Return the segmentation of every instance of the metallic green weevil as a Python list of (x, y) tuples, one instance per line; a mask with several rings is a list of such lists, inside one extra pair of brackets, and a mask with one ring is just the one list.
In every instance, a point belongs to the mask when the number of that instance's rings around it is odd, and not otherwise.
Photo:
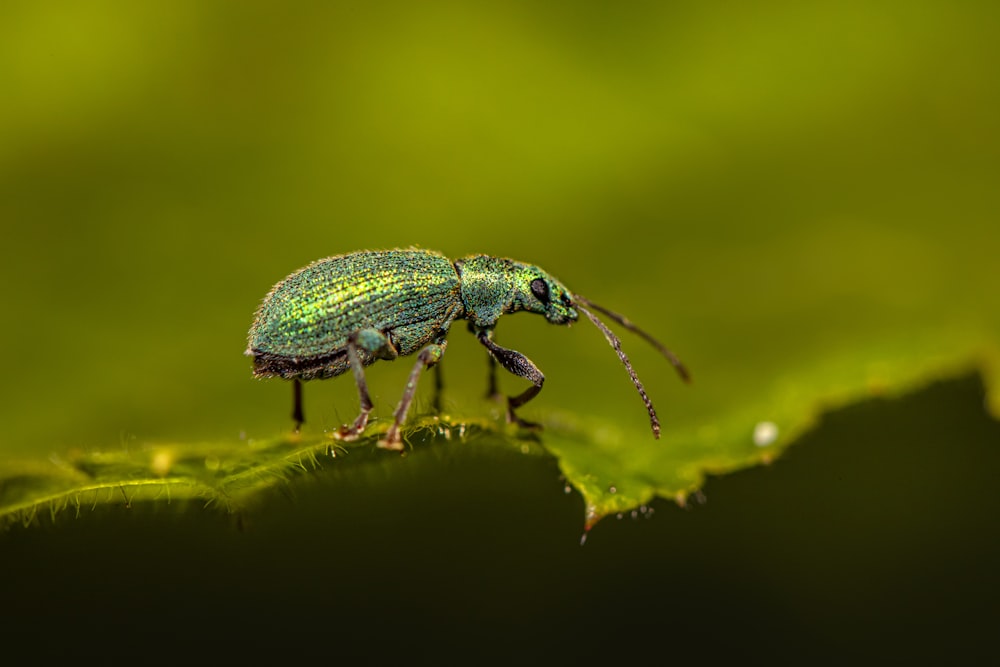
[(490, 394), (496, 393), (495, 363), (533, 384), (524, 392), (507, 398), (507, 420), (529, 428), (538, 426), (516, 417), (515, 410), (539, 394), (545, 377), (527, 356), (494, 343), (493, 331), (500, 316), (522, 310), (544, 315), (553, 325), (576, 322), (580, 310), (596, 325), (618, 354), (648, 411), (654, 436), (659, 438), (660, 426), (657, 415), (617, 336), (587, 308), (592, 308), (644, 338), (666, 357), (686, 382), (689, 374), (679, 360), (661, 343), (623, 317), (569, 291), (563, 284), (536, 266), (489, 256), (472, 256), (453, 262), (437, 252), (414, 249), (358, 252), (322, 259), (302, 268), (275, 285), (258, 308), (249, 335), (247, 355), (252, 357), (255, 377), (279, 377), (293, 381), (293, 418), (297, 432), (303, 421), (301, 380), (330, 378), (352, 370), (359, 392), (361, 411), (351, 426), (341, 426), (335, 437), (354, 440), (365, 430), (372, 407), (363, 368), (379, 359), (389, 360), (418, 353), (392, 424), (378, 446), (389, 449), (402, 450), (400, 428), (410, 406), (421, 371), (439, 362), (447, 346), (446, 336), (453, 321), (463, 318), (490, 355)]

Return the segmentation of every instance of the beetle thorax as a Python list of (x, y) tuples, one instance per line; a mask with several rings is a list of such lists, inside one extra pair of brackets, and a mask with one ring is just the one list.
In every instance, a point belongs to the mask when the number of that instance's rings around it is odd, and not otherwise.
[(513, 274), (513, 264), (511, 260), (483, 255), (467, 258), (455, 263), (461, 279), (461, 295), (466, 317), (475, 327), (483, 329), (492, 329), (501, 315), (512, 311), (515, 295), (515, 286)]

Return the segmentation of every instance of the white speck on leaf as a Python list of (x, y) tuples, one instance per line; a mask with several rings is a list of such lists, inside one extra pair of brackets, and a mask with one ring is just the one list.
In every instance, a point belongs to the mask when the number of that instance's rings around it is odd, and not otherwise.
[(777, 439), (779, 432), (777, 425), (769, 421), (762, 421), (755, 425), (753, 433), (753, 441), (756, 446), (763, 447), (770, 445)]

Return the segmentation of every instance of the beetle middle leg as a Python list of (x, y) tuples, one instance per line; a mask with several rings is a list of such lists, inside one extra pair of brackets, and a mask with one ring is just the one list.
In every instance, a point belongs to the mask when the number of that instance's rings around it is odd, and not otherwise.
[(426, 346), (419, 352), (417, 361), (411, 371), (402, 397), (394, 413), (394, 421), (385, 435), (378, 443), (378, 447), (398, 451), (404, 449), (399, 433), (401, 424), (405, 419), (410, 405), (415, 395), (416, 388), (421, 372), (425, 369), (436, 365), (442, 357), (448, 341), (443, 340), (439, 343), (433, 343)]
[(432, 402), (432, 409), (435, 414), (440, 414), (442, 411), (442, 401), (441, 397), (443, 392), (443, 388), (444, 382), (440, 364), (435, 363), (433, 367), (434, 369), (434, 392)]
[(488, 374), (486, 398), (489, 400), (500, 401), (503, 397), (498, 387), (497, 374), (497, 360), (490, 352), (487, 356), (488, 360)]
[[(497, 361), (491, 351), (487, 356), (488, 367), (486, 399), (500, 401), (503, 397), (498, 388), (497, 375)], [(468, 326), (469, 332), (478, 337), (478, 332), (473, 322), (469, 321)]]
[(353, 333), (348, 337), (347, 350), (348, 359), (358, 388), (360, 403), (360, 413), (351, 426), (344, 425), (335, 433), (335, 437), (345, 441), (355, 440), (366, 428), (373, 405), (369, 395), (361, 357), (361, 350), (374, 357), (384, 359), (393, 359), (398, 356), (398, 352), (386, 335), (375, 329), (363, 329)]
[(532, 382), (533, 386), (516, 396), (508, 396), (507, 401), (507, 421), (528, 428), (540, 428), (539, 424), (522, 419), (517, 416), (515, 410), (534, 398), (541, 391), (544, 381), (544, 376), (531, 360), (519, 352), (499, 346), (492, 339), (492, 330), (477, 331), (477, 337), (481, 344), (485, 346), (493, 358), (509, 372)]

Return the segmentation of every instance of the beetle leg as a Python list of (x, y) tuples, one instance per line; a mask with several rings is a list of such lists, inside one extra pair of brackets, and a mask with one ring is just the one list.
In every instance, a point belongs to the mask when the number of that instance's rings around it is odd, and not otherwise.
[(497, 373), (497, 361), (491, 352), (488, 356), (488, 363), (489, 367), (488, 374), (488, 386), (486, 394), (486, 399), (498, 401), (503, 398), (503, 397), (498, 388)]
[[(488, 353), (487, 357), (488, 363), (487, 391), (485, 395), (485, 399), (498, 401), (503, 398), (502, 394), (499, 392), (496, 372), (497, 364), (496, 360), (492, 353)], [(468, 327), (469, 332), (478, 337), (478, 333), (476, 328), (473, 323), (469, 320)]]
[(295, 423), (294, 432), (299, 433), (302, 425), (305, 421), (302, 403), (302, 386), (300, 378), (293, 378), (293, 403), (292, 418)]
[(358, 388), (360, 404), (360, 413), (351, 426), (344, 425), (335, 434), (336, 438), (347, 441), (354, 440), (365, 430), (373, 405), (369, 395), (360, 350), (378, 358), (387, 359), (394, 359), (398, 354), (391, 342), (384, 334), (374, 329), (363, 329), (353, 333), (348, 337), (347, 348), (347, 356)]
[(434, 391), (432, 407), (434, 413), (439, 414), (442, 412), (442, 406), (441, 397), (443, 390), (443, 377), (440, 364), (434, 364)]
[(443, 340), (439, 343), (433, 343), (426, 346), (418, 353), (418, 358), (410, 374), (402, 397), (394, 413), (394, 422), (386, 433), (384, 438), (378, 442), (378, 447), (398, 451), (404, 449), (399, 433), (400, 427), (405, 418), (410, 405), (414, 397), (418, 380), (422, 371), (435, 365), (439, 362), (447, 345), (447, 341)]
[(541, 425), (518, 418), (514, 411), (535, 397), (541, 390), (545, 377), (531, 360), (519, 352), (499, 346), (492, 339), (492, 330), (482, 330), (477, 332), (477, 338), (487, 349), (493, 358), (509, 372), (532, 382), (533, 386), (516, 396), (508, 396), (507, 401), (507, 421), (528, 428), (539, 428)]

